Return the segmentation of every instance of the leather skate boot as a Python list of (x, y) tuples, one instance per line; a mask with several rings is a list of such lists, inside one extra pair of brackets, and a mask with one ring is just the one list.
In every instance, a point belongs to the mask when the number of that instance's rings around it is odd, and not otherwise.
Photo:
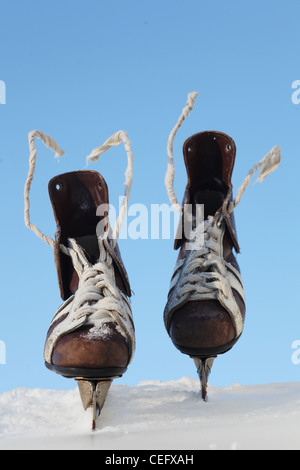
[[(65, 377), (77, 380), (84, 408), (93, 407), (93, 430), (96, 425), (96, 419), (101, 410), (113, 379), (123, 375), (132, 359), (134, 353), (135, 343), (134, 327), (129, 299), (131, 295), (129, 280), (116, 242), (117, 234), (109, 234), (108, 207), (108, 190), (104, 177), (94, 171), (78, 171), (54, 177), (49, 184), (49, 192), (57, 227), (56, 240), (50, 243), (54, 248), (61, 297), (65, 302), (56, 313), (47, 335), (44, 354), (46, 367), (51, 370)], [(94, 161), (107, 149), (123, 141), (128, 152), (130, 167), (132, 157), (127, 134), (123, 132), (116, 134), (101, 147), (95, 150), (88, 159)], [(128, 200), (131, 183), (127, 181), (126, 207)], [(47, 137), (40, 133), (37, 135), (48, 145)], [(51, 141), (49, 146), (57, 151), (56, 143)], [(32, 151), (34, 143), (32, 134), (30, 138)]]
[[(215, 358), (231, 349), (242, 335), (245, 317), (245, 298), (240, 270), (235, 253), (240, 253), (233, 211), (250, 181), (252, 175), (261, 167), (260, 182), (280, 164), (280, 148), (275, 146), (267, 156), (252, 169), (238, 192), (237, 198), (233, 201), (231, 180), (236, 154), (235, 142), (226, 134), (214, 131), (202, 132), (192, 136), (184, 143), (183, 152), (188, 180), (181, 209), (173, 192), (174, 169), (172, 150), (173, 140), (178, 129), (193, 107), (197, 94), (191, 94), (186, 107), (170, 138), (169, 147), (169, 165), (166, 177), (166, 183), (172, 205), (183, 213), (174, 249), (180, 250), (171, 285), (167, 303), (164, 314), (164, 320), (167, 331), (174, 345), (183, 353), (193, 358), (197, 367), (202, 386), (202, 398), (206, 399), (208, 377)], [(196, 216), (202, 208), (202, 218), (196, 222)], [(185, 217), (185, 213), (188, 208), (191, 218)], [(192, 221), (187, 225), (186, 220)]]

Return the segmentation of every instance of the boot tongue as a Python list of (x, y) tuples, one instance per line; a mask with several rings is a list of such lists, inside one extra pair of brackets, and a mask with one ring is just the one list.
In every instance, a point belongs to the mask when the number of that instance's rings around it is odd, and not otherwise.
[(236, 153), (236, 147), (234, 141), (227, 135), (223, 133), (215, 131), (205, 131), (190, 137), (184, 144), (183, 148), (184, 156), (189, 182), (188, 187), (193, 192), (199, 189), (208, 189), (203, 186), (203, 180), (208, 179), (211, 181), (217, 179), (227, 186), (227, 191), (231, 186), (231, 179)]
[(76, 240), (78, 244), (82, 247), (89, 262), (94, 265), (98, 261), (100, 253), (99, 254), (99, 249), (98, 240), (96, 235), (88, 235), (86, 236), (76, 237)]
[(204, 204), (204, 219), (206, 220), (210, 216), (214, 216), (220, 207), (222, 207), (224, 200), (224, 195), (221, 191), (207, 190), (199, 190), (194, 195), (194, 204)]

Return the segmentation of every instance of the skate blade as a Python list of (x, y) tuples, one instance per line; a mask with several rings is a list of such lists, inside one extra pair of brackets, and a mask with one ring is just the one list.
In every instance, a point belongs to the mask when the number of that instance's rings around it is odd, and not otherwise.
[(112, 383), (112, 379), (110, 380), (91, 380), (77, 379), (77, 382), (83, 406), (85, 410), (92, 408), (93, 415), (92, 422), (92, 431), (96, 431), (96, 423), (97, 419), (100, 415), (103, 407), (105, 403), (110, 387)]
[(200, 380), (201, 386), (201, 393), (203, 401), (207, 402), (207, 394), (208, 380), (214, 361), (217, 357), (202, 358), (196, 357), (192, 357), (195, 363)]

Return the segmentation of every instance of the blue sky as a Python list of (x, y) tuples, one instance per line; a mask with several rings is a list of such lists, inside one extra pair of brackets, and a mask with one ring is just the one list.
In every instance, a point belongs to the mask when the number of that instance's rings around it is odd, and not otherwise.
[[(247, 301), (247, 318), (244, 335), (232, 351), (216, 361), (210, 381), (216, 386), (299, 381), (300, 366), (292, 363), (292, 343), (300, 339), (299, 300), (299, 208), (300, 106), (292, 103), (292, 83), (300, 78), (299, 55), (300, 32), (299, 28), (300, 4), (298, 0), (227, 1), (177, 0), (13, 0), (0, 2), (0, 79), (6, 83), (6, 105), (0, 105), (0, 186), (2, 207), (1, 260), (0, 340), (6, 344), (6, 365), (0, 365), (0, 392), (19, 387), (65, 389), (75, 387), (74, 383), (49, 372), (43, 364), (43, 348), (46, 333), (53, 316), (60, 304), (53, 251), (25, 227), (23, 216), (23, 191), (28, 169), (28, 131), (38, 129), (54, 137), (67, 154), (57, 164), (52, 153), (37, 141), (38, 158), (31, 196), (31, 218), (47, 235), (54, 236), (55, 227), (47, 190), (48, 181), (57, 174), (85, 168), (85, 156), (120, 128), (126, 130), (132, 142), (134, 157), (134, 177), (130, 203), (155, 204), (169, 203), (164, 183), (167, 160), (167, 139), (191, 91), (200, 92), (194, 111), (179, 131), (174, 144), (176, 171), (175, 189), (180, 201), (186, 184), (186, 175), (181, 150), (184, 140), (196, 132), (213, 129), (228, 133), (237, 143), (237, 158), (233, 178), (234, 190), (238, 188), (250, 168), (276, 144), (282, 147), (282, 165), (264, 183), (249, 187), (236, 211), (237, 230), (242, 251), (238, 258), (242, 271)], [(197, 377), (193, 362), (174, 348), (164, 329), (163, 314), (171, 276), (177, 255), (173, 250), (173, 240), (129, 240), (120, 240), (120, 247), (134, 293), (132, 304), (136, 327), (137, 347), (135, 358), (128, 371), (118, 383), (135, 384), (145, 380), (176, 380), (183, 376)], [(119, 147), (103, 155), (99, 161), (89, 167), (102, 173), (108, 183), (111, 202), (116, 205), (123, 189), (126, 160), (124, 149)]]

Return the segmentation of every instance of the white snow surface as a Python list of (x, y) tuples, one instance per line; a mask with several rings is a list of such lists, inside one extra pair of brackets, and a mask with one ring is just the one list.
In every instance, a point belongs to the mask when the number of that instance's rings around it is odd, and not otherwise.
[(20, 388), (0, 394), (0, 450), (7, 450), (137, 450), (300, 450), (300, 383), (290, 383), (244, 386), (237, 384), (227, 387), (209, 386), (209, 399), (207, 403), (202, 402), (199, 392), (199, 383), (197, 379), (183, 378), (177, 381), (164, 382), (158, 381), (145, 381), (136, 386), (119, 385), (114, 382), (109, 393), (95, 432), (91, 432), (91, 410), (85, 412), (82, 407), (77, 387), (72, 390), (64, 391)]

